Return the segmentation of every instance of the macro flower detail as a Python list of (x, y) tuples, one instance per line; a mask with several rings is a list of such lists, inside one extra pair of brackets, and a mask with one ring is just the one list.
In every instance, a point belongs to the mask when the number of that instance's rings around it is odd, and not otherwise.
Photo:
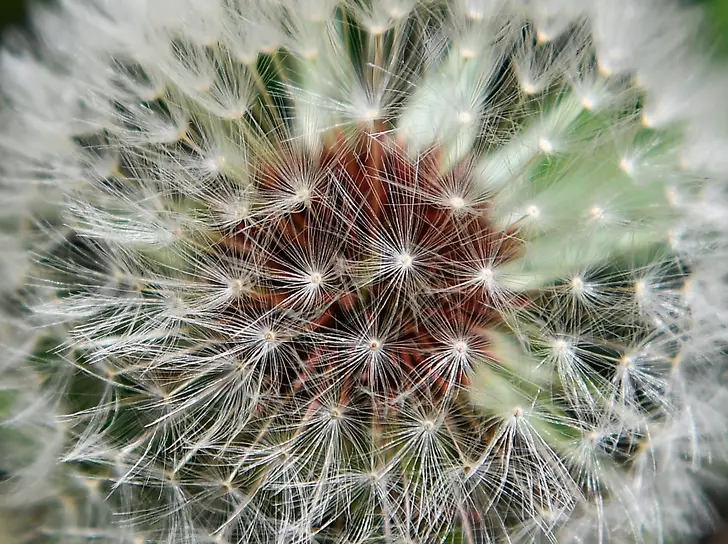
[(3, 77), (2, 181), (3, 303), (0, 409), (2, 442), (0, 527), (19, 542), (323, 543), (657, 542), (703, 534), (713, 521), (709, 475), (726, 457), (725, 376), (726, 292), (721, 264), (726, 248), (727, 111), (720, 98), (722, 76), (694, 44), (700, 18), (670, 2), (546, 0), (65, 0), (34, 13), (35, 35), (8, 41), (0, 59)]

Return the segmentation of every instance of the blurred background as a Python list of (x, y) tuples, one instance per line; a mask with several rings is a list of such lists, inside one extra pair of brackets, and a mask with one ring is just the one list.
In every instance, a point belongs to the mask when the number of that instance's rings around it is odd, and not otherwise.
[(26, 13), (26, 7), (30, 0), (0, 0), (0, 28), (4, 29), (8, 26), (20, 23), (21, 24), (25, 21)]
[[(686, 4), (703, 4), (709, 15), (707, 21), (713, 40), (717, 45), (718, 50), (723, 56), (728, 57), (728, 0), (681, 0)], [(28, 5), (51, 2), (53, 0), (0, 0), (0, 31), (9, 26), (23, 24), (27, 21), (27, 9)], [(122, 2), (125, 0), (117, 0)]]
[[(707, 12), (706, 23), (709, 44), (713, 45), (715, 53), (728, 62), (728, 0), (682, 0), (685, 4), (702, 5)], [(0, 0), (0, 33), (4, 34), (7, 29), (15, 27), (27, 27), (29, 7), (35, 4), (52, 2), (54, 0)], [(703, 540), (700, 544), (728, 544), (728, 521), (722, 528), (714, 535)], [(719, 510), (723, 513), (724, 519), (728, 520), (728, 497), (716, 498)], [(728, 88), (725, 94), (728, 98)], [(641, 0), (633, 0), (637, 3)], [(122, 2), (126, 0), (116, 0)]]

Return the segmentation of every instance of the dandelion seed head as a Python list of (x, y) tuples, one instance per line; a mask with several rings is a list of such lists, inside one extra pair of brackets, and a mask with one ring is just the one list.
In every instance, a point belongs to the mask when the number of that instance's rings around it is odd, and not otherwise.
[(119, 542), (345, 542), (638, 541), (700, 533), (701, 525), (669, 521), (706, 509), (696, 474), (726, 455), (724, 404), (725, 287), (716, 272), (725, 256), (725, 177), (722, 80), (694, 48), (696, 25), (689, 10), (656, 1), (500, 0), (181, 0), (69, 1), (35, 14), (38, 39), (8, 44), (1, 56), (4, 133), (0, 130), (3, 263), (9, 277), (0, 309), (1, 377), (12, 397), (11, 417), (0, 426), (0, 454), (11, 477), (0, 506), (31, 511), (28, 539), (65, 535)]

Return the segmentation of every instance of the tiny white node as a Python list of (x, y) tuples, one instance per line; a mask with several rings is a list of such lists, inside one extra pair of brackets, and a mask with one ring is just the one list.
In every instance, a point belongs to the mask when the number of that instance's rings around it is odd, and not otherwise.
[(422, 428), (426, 431), (428, 432), (433, 430), (435, 426), (435, 422), (434, 421), (430, 419), (426, 419), (422, 424)]
[(327, 17), (326, 13), (324, 12), (315, 12), (309, 15), (306, 15), (306, 17), (310, 22), (317, 23), (321, 23), (326, 21)]
[(250, 210), (247, 204), (231, 202), (233, 203), (223, 205), (219, 211), (222, 218), (227, 221), (236, 221), (240, 222), (248, 218), (250, 213)]
[(177, 317), (184, 317), (187, 313), (187, 308), (185, 302), (180, 298), (175, 296), (169, 300), (169, 313)]
[(591, 111), (595, 108), (596, 104), (596, 100), (592, 97), (587, 95), (587, 96), (582, 97), (582, 101), (581, 99), (582, 104), (586, 110)]
[(298, 188), (295, 193), (295, 200), (300, 203), (309, 203), (311, 196), (311, 191), (307, 186), (303, 185)]
[(596, 443), (600, 440), (601, 436), (600, 432), (594, 431), (590, 431), (586, 436), (587, 441), (591, 442), (592, 443)]
[(220, 482), (220, 486), (228, 493), (229, 493), (233, 491), (232, 480), (231, 482), (232, 476), (231, 476), (226, 479)]
[(165, 134), (167, 135), (165, 139), (166, 143), (170, 143), (175, 142), (186, 139), (187, 135), (187, 130), (188, 130), (187, 126), (176, 128), (169, 128), (169, 130), (165, 130)]
[(367, 109), (366, 109), (364, 113), (364, 119), (367, 121), (374, 121), (380, 117), (380, 113), (379, 109), (372, 107)]
[(449, 204), (453, 209), (460, 210), (464, 208), (466, 204), (464, 199), (462, 197), (458, 196), (452, 196), (449, 200)]
[(274, 332), (270, 330), (269, 330), (264, 333), (263, 337), (266, 342), (270, 344), (274, 343), (276, 339), (276, 336)]
[(387, 31), (387, 26), (382, 24), (371, 24), (373, 25), (369, 25), (369, 31), (374, 35), (379, 36), (383, 34)]
[(526, 210), (526, 215), (530, 217), (535, 219), (539, 217), (541, 213), (540, 209), (536, 206), (534, 205), (530, 205)]
[(403, 253), (398, 256), (397, 262), (402, 269), (406, 269), (411, 268), (413, 264), (413, 260), (412, 256), (408, 253)]
[(460, 124), (465, 125), (472, 123), (473, 119), (473, 114), (467, 111), (462, 111), (457, 114), (457, 119)]
[(634, 361), (632, 356), (626, 354), (622, 356), (621, 355), (619, 364), (621, 368), (626, 369), (633, 369), (634, 367)]
[(323, 279), (322, 275), (319, 273), (312, 273), (309, 277), (309, 281), (312, 285), (317, 286), (321, 284)]
[(580, 294), (584, 292), (584, 282), (582, 278), (579, 276), (577, 276), (571, 279), (571, 285), (572, 291), (576, 294)]
[(237, 120), (241, 118), (246, 113), (246, 109), (238, 107), (239, 108), (233, 108), (224, 113), (223, 117), (228, 120)]
[(548, 33), (540, 29), (537, 29), (536, 34), (536, 40), (537, 44), (543, 44), (548, 42), (551, 41), (551, 35)]
[(591, 218), (595, 220), (600, 220), (604, 219), (605, 214), (605, 210), (603, 208), (596, 206), (595, 206), (591, 208), (590, 213)]
[(232, 288), (234, 295), (238, 295), (242, 294), (245, 290), (245, 285), (242, 279), (235, 279), (232, 283)]
[(550, 154), (554, 152), (554, 146), (553, 142), (548, 139), (544, 137), (540, 137), (538, 141), (539, 147), (543, 153)]
[(605, 60), (606, 54), (597, 59), (597, 67), (599, 74), (605, 77), (610, 77), (614, 72), (614, 68), (610, 65), (609, 61)]
[(256, 63), (258, 58), (257, 52), (247, 52), (249, 53), (244, 53), (239, 55), (240, 60), (245, 64), (248, 65), (252, 65)]
[(156, 88), (151, 90), (148, 94), (146, 93), (142, 93), (142, 98), (152, 101), (163, 99), (166, 94), (166, 90), (163, 86), (159, 88)]
[(464, 355), (468, 352), (468, 348), (467, 344), (463, 341), (456, 341), (453, 347), (454, 351), (460, 355)]
[(475, 21), (479, 21), (483, 19), (484, 17), (484, 13), (482, 10), (478, 10), (478, 9), (473, 8), (469, 10), (468, 10), (466, 14), (466, 17), (470, 19)]
[(569, 344), (566, 340), (562, 339), (555, 339), (552, 343), (552, 350), (554, 354), (560, 356), (564, 356), (568, 352), (569, 348)]
[(315, 60), (318, 56), (318, 50), (314, 48), (309, 48), (311, 49), (307, 49), (300, 52), (301, 57), (307, 60), (311, 61)]
[(535, 94), (539, 92), (539, 89), (537, 85), (529, 81), (524, 81), (522, 82), (521, 83), (521, 87), (525, 94), (530, 95), (531, 95)]
[(486, 284), (492, 283), (494, 279), (494, 273), (492, 269), (488, 267), (484, 267), (486, 268), (481, 269), (478, 274), (477, 279)]
[(635, 167), (634, 160), (627, 158), (622, 158), (619, 164), (619, 168), (629, 175), (631, 175), (634, 171)]
[(639, 280), (634, 283), (634, 288), (635, 296), (638, 301), (641, 301), (645, 299), (647, 286), (645, 280)]
[(641, 123), (643, 127), (648, 128), (655, 128), (655, 121), (652, 116), (647, 113), (648, 112), (643, 112), (641, 118)]
[(379, 340), (375, 339), (371, 339), (369, 342), (368, 347), (370, 351), (375, 352), (380, 350), (381, 348), (381, 343)]
[(217, 173), (224, 170), (227, 161), (224, 155), (219, 155), (212, 158), (207, 162), (208, 166), (208, 170), (212, 173)]
[(476, 55), (476, 51), (472, 48), (468, 47), (460, 47), (460, 54), (462, 58), (467, 59), (472, 59), (477, 56)]
[(513, 408), (513, 415), (515, 418), (519, 418), (523, 416), (523, 409), (519, 406), (517, 406)]

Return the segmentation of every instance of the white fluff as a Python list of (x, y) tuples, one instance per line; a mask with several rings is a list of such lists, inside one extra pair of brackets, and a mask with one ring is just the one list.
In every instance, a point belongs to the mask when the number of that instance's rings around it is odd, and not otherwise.
[(115, 542), (223, 543), (528, 542), (657, 542), (701, 534), (711, 526), (713, 510), (698, 477), (728, 457), (724, 347), (728, 322), (728, 297), (723, 270), (728, 248), (725, 75), (694, 45), (698, 16), (670, 1), (593, 0), (370, 0), (63, 0), (34, 14), (38, 45), (17, 36), (0, 51), (0, 241), (2, 256), (0, 442), (9, 444), (0, 509), (33, 511), (30, 539), (46, 536), (99, 538)]

